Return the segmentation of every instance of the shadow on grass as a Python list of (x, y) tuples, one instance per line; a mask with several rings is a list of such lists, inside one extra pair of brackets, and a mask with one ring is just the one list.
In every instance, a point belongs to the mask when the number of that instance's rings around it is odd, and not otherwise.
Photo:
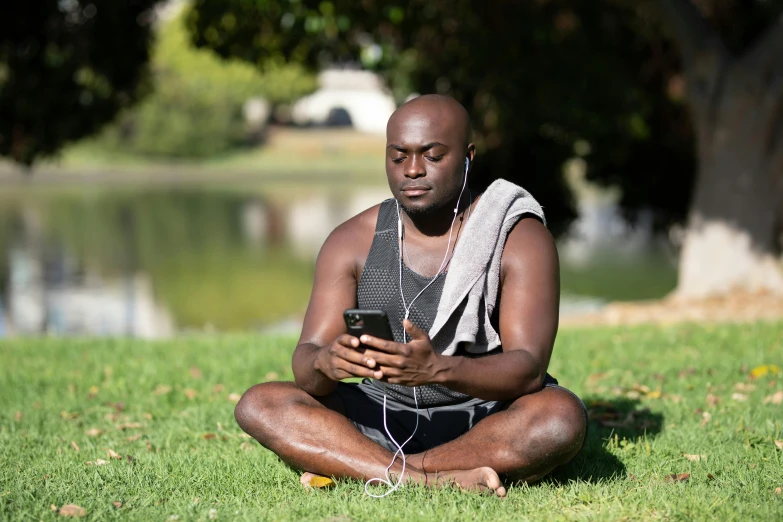
[(635, 399), (613, 397), (609, 399), (596, 397), (588, 397), (584, 401), (588, 408), (589, 421), (587, 439), (581, 452), (569, 463), (557, 469), (542, 481), (547, 483), (559, 484), (577, 481), (595, 483), (613, 480), (625, 480), (627, 475), (625, 464), (606, 449), (611, 445), (623, 441), (636, 443), (643, 438), (653, 438), (659, 434), (663, 425), (663, 415), (640, 406), (640, 402)]

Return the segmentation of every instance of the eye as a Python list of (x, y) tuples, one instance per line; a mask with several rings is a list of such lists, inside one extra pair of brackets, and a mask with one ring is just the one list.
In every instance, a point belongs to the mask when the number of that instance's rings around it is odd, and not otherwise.
[(405, 158), (406, 157), (399, 157), (397, 158), (391, 158), (392, 162), (397, 164), (402, 162)]
[(443, 157), (443, 155), (438, 155), (440, 156), (429, 156), (425, 157), (430, 161), (433, 162), (437, 162), (441, 160)]

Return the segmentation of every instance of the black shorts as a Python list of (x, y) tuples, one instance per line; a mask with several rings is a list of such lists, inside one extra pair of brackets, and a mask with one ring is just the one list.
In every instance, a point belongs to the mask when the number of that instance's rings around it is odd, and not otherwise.
[[(492, 414), (504, 410), (511, 401), (491, 401), (474, 398), (461, 403), (417, 409), (399, 402), (387, 396), (385, 409), (386, 425), (390, 434), (398, 444), (402, 444), (413, 434), (412, 438), (403, 448), (406, 454), (419, 453), (453, 440), (473, 428), (478, 422)], [(347, 383), (339, 382), (335, 392), (341, 400), (347, 417), (365, 436), (392, 452), (397, 451), (397, 445), (391, 440), (384, 427), (384, 391), (368, 382), (356, 383)], [(584, 403), (572, 392), (558, 385), (558, 381), (548, 375), (543, 386), (563, 389)], [(587, 420), (587, 409), (585, 408), (585, 417)], [(418, 428), (415, 427), (418, 416)]]

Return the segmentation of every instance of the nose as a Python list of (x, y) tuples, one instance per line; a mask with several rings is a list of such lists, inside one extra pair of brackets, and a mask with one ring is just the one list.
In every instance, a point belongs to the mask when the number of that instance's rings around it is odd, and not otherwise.
[(426, 175), (426, 171), (424, 163), (424, 158), (416, 153), (411, 156), (406, 169), (405, 170), (405, 176), (411, 179), (415, 179)]

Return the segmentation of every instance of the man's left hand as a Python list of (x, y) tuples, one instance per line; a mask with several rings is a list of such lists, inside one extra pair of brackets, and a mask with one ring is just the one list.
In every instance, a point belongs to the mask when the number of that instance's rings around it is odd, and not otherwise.
[(366, 335), (361, 336), (360, 342), (368, 347), (363, 356), (372, 360), (376, 369), (383, 374), (377, 379), (393, 384), (399, 384), (409, 386), (418, 386), (437, 382), (438, 375), (446, 369), (442, 362), (442, 357), (435, 353), (427, 333), (406, 319), (402, 324), (411, 339), (409, 343), (403, 344)]

